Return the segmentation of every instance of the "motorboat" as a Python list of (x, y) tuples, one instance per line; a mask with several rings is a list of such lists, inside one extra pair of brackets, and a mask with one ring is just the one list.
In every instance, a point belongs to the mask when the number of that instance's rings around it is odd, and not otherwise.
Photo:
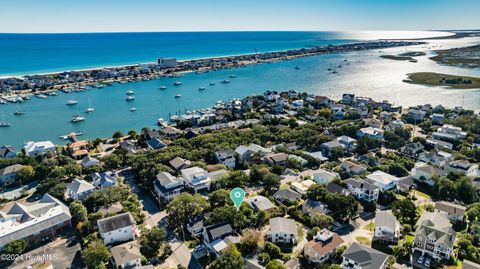
[(178, 81), (177, 81), (173, 83), (174, 86), (178, 86), (182, 84), (182, 82)]
[(76, 115), (72, 118), (71, 122), (74, 123), (84, 121), (85, 119), (84, 117), (77, 115)]
[(175, 98), (178, 98), (182, 96), (183, 95), (179, 93), (175, 95)]
[(72, 99), (70, 100), (65, 104), (70, 105), (74, 105), (78, 103), (78, 101)]
[(133, 96), (128, 96), (126, 99), (126, 101), (131, 101), (135, 100), (135, 97)]
[(167, 87), (162, 85), (162, 86), (159, 87), (159, 89), (163, 90), (167, 89)]

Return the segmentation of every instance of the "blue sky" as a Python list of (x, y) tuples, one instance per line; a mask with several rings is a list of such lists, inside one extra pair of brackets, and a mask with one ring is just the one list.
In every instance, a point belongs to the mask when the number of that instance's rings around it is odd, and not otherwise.
[(474, 0), (339, 0), (241, 0), (235, 1), (227, 0), (62, 0), (12, 0), (2, 1), (0, 11), (0, 32), (107, 32), (130, 31), (210, 31), (239, 30), (416, 30), (439, 29), (480, 29), (480, 22), (478, 12), (480, 8), (480, 1)]

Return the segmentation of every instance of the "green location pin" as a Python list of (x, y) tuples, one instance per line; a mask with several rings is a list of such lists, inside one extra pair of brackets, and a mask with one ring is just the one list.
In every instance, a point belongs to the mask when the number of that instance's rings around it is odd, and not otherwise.
[(242, 203), (245, 197), (245, 191), (241, 188), (237, 188), (239, 187), (235, 188), (231, 191), (230, 196), (235, 205), (237, 209), (238, 210)]

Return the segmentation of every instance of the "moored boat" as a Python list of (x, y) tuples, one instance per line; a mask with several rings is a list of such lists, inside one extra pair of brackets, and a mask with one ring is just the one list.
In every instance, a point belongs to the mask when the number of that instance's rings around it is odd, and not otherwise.
[(178, 98), (182, 96), (183, 95), (179, 93), (175, 95), (175, 98)]
[(173, 85), (178, 86), (182, 84), (182, 82), (178, 81), (177, 81), (173, 83)]
[(71, 99), (65, 104), (70, 105), (74, 105), (78, 103), (78, 101)]

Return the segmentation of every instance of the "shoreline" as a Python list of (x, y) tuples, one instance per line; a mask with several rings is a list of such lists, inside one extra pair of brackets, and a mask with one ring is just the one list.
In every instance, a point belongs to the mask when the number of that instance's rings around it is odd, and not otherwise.
[(53, 91), (84, 87), (98, 84), (125, 83), (142, 80), (149, 80), (164, 76), (170, 76), (174, 77), (187, 72), (196, 72), (200, 73), (246, 66), (262, 63), (274, 62), (325, 54), (388, 48), (424, 44), (424, 42), (402, 41), (390, 41), (379, 40), (375, 41), (363, 42), (336, 45), (321, 46), (295, 49), (263, 52), (201, 58), (175, 61), (174, 66), (162, 66), (155, 62), (151, 62), (129, 65), (107, 67), (57, 72), (19, 77), (0, 78), (0, 98), (10, 101), (24, 101), (10, 98), (14, 96), (19, 96), (27, 94), (39, 94)]

